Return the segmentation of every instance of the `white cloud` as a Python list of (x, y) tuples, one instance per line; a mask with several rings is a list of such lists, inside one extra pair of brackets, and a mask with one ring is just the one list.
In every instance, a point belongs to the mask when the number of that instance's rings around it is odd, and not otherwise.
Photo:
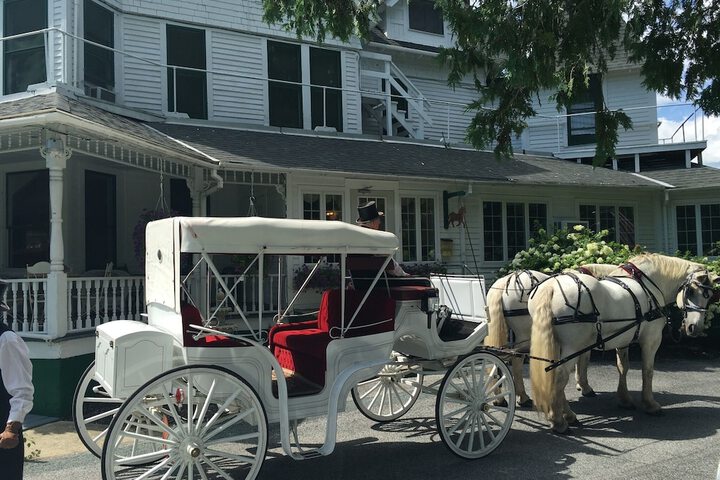
[[(703, 163), (720, 169), (720, 117), (698, 117), (697, 121), (692, 117), (685, 125), (685, 141), (707, 140), (707, 147), (703, 152)], [(658, 121), (661, 122), (657, 132), (661, 143), (663, 139), (668, 139), (675, 133), (674, 142), (682, 142), (682, 130), (676, 132), (681, 123), (692, 114), (695, 108), (670, 99), (661, 95), (657, 95), (658, 113)]]

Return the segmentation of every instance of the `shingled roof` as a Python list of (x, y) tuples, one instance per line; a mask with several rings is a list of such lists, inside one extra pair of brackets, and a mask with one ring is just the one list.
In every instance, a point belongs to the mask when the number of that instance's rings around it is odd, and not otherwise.
[(605, 169), (547, 157), (520, 154), (509, 160), (498, 160), (493, 153), (466, 149), (447, 148), (406, 142), (386, 141), (375, 138), (354, 139), (307, 134), (294, 134), (156, 123), (152, 127), (197, 149), (224, 163), (250, 168), (267, 169), (330, 171), (341, 173), (374, 174), (412, 178), (439, 179), (463, 179), (481, 182), (577, 186), (596, 186), (662, 188), (659, 184), (629, 173)]
[(687, 189), (720, 188), (720, 169), (714, 167), (693, 165), (693, 168), (681, 168), (641, 171), (640, 174), (658, 181), (671, 185), (676, 189)]

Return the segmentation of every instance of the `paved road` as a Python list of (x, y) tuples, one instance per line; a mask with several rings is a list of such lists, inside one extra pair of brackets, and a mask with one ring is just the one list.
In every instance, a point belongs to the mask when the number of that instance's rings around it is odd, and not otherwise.
[[(655, 376), (656, 399), (665, 407), (662, 417), (651, 417), (640, 412), (617, 409), (614, 397), (617, 376), (612, 358), (607, 355), (592, 362), (589, 374), (590, 381), (600, 396), (593, 399), (580, 398), (572, 388), (567, 391), (571, 403), (583, 425), (568, 436), (557, 436), (550, 433), (536, 412), (518, 410), (512, 429), (502, 445), (490, 457), (468, 462), (449, 453), (435, 432), (434, 397), (423, 396), (405, 418), (389, 424), (374, 424), (355, 410), (350, 399), (348, 412), (341, 414), (337, 449), (329, 457), (297, 462), (285, 456), (278, 444), (279, 437), (277, 427), (271, 430), (272, 445), (258, 480), (282, 478), (291, 473), (305, 478), (343, 480), (391, 479), (421, 479), (464, 480), (469, 478), (498, 479), (567, 479), (574, 478), (606, 480), (619, 479), (715, 479), (720, 453), (720, 360), (691, 360), (659, 359)], [(75, 454), (49, 449), (40, 459), (26, 464), (26, 480), (94, 480), (100, 478), (99, 461), (86, 452)], [(310, 443), (321, 441), (325, 422), (311, 419), (300, 426), (301, 441)], [(628, 387), (639, 402), (640, 377), (638, 361), (632, 361)], [(68, 437), (62, 441), (71, 453), (78, 445)], [(41, 444), (51, 437), (30, 431), (30, 438), (42, 439)]]

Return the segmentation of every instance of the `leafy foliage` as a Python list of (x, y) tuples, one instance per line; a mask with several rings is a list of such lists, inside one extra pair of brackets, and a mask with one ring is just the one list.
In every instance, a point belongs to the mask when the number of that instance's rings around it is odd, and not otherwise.
[(617, 265), (622, 263), (632, 256), (642, 252), (642, 247), (636, 247), (632, 249), (627, 245), (607, 240), (608, 232), (606, 229), (596, 233), (581, 225), (577, 225), (571, 230), (559, 230), (552, 235), (541, 229), (535, 238), (531, 239), (529, 248), (517, 253), (511, 262), (500, 269), (499, 274), (504, 275), (514, 270), (523, 269), (537, 270), (547, 273), (557, 273), (568, 268), (575, 268), (581, 265), (595, 263)]
[[(454, 46), (441, 52), (441, 58), (449, 69), (448, 81), (452, 86), (470, 78), (474, 83), (479, 97), (467, 107), (475, 113), (467, 132), (467, 140), (477, 148), (493, 147), (499, 157), (512, 156), (512, 138), (527, 127), (527, 119), (536, 115), (532, 100), (544, 101), (543, 95), (549, 94), (558, 111), (563, 111), (586, 90), (590, 73), (605, 74), (620, 48), (627, 50), (631, 62), (640, 65), (645, 87), (675, 98), (683, 97), (711, 114), (720, 114), (720, 60), (716, 48), (720, 41), (720, 2), (697, 0), (594, 0), (571, 2), (564, 0), (525, 1), (519, 0), (436, 0), (453, 32)], [(367, 39), (370, 24), (376, 17), (383, 1), (374, 0), (263, 0), (266, 21), (280, 23), (300, 36), (309, 36), (321, 41), (329, 34), (346, 41), (354, 35)], [(633, 128), (629, 116), (621, 110), (611, 110), (603, 99), (596, 115), (596, 152), (594, 164), (601, 165), (614, 156), (619, 128)]]
[[(306, 286), (306, 288), (311, 289), (324, 290), (334, 288), (339, 288), (341, 279), (340, 274), (340, 270), (338, 266), (334, 264), (321, 264)], [(299, 289), (312, 271), (314, 265), (303, 264), (294, 270), (293, 285), (295, 290)]]

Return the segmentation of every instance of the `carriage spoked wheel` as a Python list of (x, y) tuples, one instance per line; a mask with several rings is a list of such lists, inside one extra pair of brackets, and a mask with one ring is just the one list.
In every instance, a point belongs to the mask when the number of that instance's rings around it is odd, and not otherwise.
[(112, 418), (122, 405), (123, 400), (111, 397), (98, 381), (94, 380), (95, 368), (94, 360), (84, 372), (76, 388), (73, 398), (73, 422), (77, 433), (81, 441), (90, 452), (96, 456), (100, 457), (107, 432)]
[(359, 411), (369, 419), (379, 422), (388, 422), (398, 419), (410, 410), (419, 397), (422, 391), (423, 374), (421, 365), (398, 363), (389, 363), (382, 368), (378, 375), (368, 380), (358, 383), (351, 391), (353, 400)]
[(245, 380), (226, 368), (214, 366), (198, 365), (179, 367), (159, 375), (149, 381), (130, 396), (116, 414), (110, 426), (102, 453), (102, 474), (104, 480), (137, 478), (150, 479), (193, 479), (254, 479), (260, 471), (267, 449), (268, 434), (267, 417), (263, 406), (254, 390)]
[(515, 410), (515, 391), (510, 371), (503, 361), (495, 355), (485, 352), (479, 352), (460, 358), (446, 374), (441, 383), (436, 402), (436, 416), (437, 428), (442, 440), (451, 451), (461, 457), (469, 459), (481, 458), (489, 454), (501, 444), (512, 424)]

